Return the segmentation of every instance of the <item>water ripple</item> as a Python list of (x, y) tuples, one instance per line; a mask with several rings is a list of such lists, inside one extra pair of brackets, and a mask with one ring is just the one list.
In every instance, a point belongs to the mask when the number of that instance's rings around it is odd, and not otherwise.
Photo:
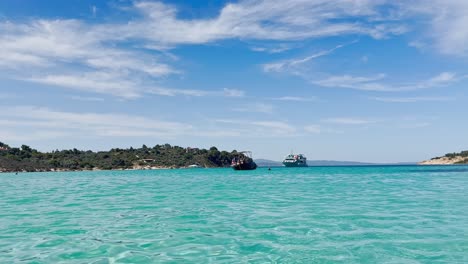
[(423, 168), (414, 166), (388, 167), (329, 167), (319, 168), (258, 170), (251, 172), (239, 172), (223, 169), (56, 173), (0, 174), (0, 263), (272, 263), (468, 263), (468, 175), (463, 167), (444, 168), (440, 167)]

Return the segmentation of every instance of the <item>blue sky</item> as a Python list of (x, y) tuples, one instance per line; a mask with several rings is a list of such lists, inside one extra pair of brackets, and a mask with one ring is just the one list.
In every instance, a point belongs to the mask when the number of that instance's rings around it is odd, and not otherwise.
[(196, 1), (58, 0), (45, 1), (18, 0), (0, 1), (0, 140), (11, 145), (27, 144), (44, 151), (74, 147), (93, 150), (168, 143), (182, 146), (203, 147), (216, 146), (221, 149), (253, 150), (254, 157), (280, 160), (292, 150), (306, 154), (307, 158), (378, 162), (418, 161), (449, 152), (467, 149), (468, 71), (468, 2), (460, 0), (397, 1), (383, 0)]

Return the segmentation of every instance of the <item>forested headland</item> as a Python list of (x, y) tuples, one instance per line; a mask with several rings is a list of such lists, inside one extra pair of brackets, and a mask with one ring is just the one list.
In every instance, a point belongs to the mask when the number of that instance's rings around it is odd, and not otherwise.
[(425, 165), (442, 165), (463, 164), (468, 164), (468, 151), (462, 151), (458, 153), (450, 153), (446, 154), (443, 156), (439, 157), (435, 157), (430, 160), (423, 161), (418, 164)]
[(97, 151), (72, 149), (68, 150), (57, 150), (50, 152), (41, 152), (26, 145), (19, 147), (11, 147), (4, 143), (0, 142), (0, 171), (5, 172), (25, 171), (29, 172), (38, 171), (62, 171), (85, 170), (108, 170), (131, 169), (181, 168), (195, 165), (208, 168), (219, 167), (228, 167), (233, 157), (238, 154), (236, 150), (230, 152), (224, 151), (219, 151), (215, 146), (209, 149), (189, 148), (185, 148), (168, 144), (158, 145), (151, 147), (144, 145), (139, 148), (114, 148), (108, 151)]

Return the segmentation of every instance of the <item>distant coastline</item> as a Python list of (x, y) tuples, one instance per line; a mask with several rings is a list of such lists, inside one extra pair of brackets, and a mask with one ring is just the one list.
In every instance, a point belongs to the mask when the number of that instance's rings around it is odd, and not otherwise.
[[(371, 166), (392, 165), (417, 165), (417, 162), (412, 162), (390, 163), (376, 163), (364, 162), (348, 161), (326, 160), (308, 160), (307, 162), (308, 166), (314, 167), (314, 166), (318, 167), (319, 166)], [(283, 164), (281, 162), (277, 161), (262, 159), (256, 159), (255, 161), (259, 167), (283, 167)]]
[(429, 160), (426, 160), (419, 163), (421, 165), (449, 165), (464, 164), (468, 164), (468, 151), (462, 151), (459, 153), (449, 153), (444, 156), (440, 157), (435, 157)]
[[(0, 142), (0, 172), (54, 172), (77, 171), (124, 170), (148, 170), (194, 168), (218, 168), (229, 167), (232, 159), (237, 152), (236, 149), (230, 152), (220, 151), (215, 147), (207, 149), (173, 146), (169, 144), (159, 145), (152, 147), (143, 146), (139, 148), (129, 148), (125, 149), (115, 148), (108, 151), (84, 151), (75, 149), (47, 152), (41, 152), (25, 145), (18, 148)], [(445, 165), (468, 164), (468, 151), (463, 151), (459, 153), (450, 153), (446, 155), (417, 163), (396, 163), (390, 164), (325, 160), (308, 160), (308, 166), (351, 166), (406, 165)], [(259, 167), (283, 167), (281, 162), (263, 159), (255, 160)]]

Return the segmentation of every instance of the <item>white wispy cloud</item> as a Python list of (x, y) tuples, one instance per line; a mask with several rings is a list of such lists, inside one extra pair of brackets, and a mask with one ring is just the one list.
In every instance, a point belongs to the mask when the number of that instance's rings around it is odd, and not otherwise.
[(281, 53), (292, 49), (296, 46), (290, 44), (286, 44), (282, 43), (283, 44), (269, 45), (259, 46), (255, 46), (250, 48), (252, 51), (269, 53), (272, 54)]
[(105, 100), (103, 98), (95, 97), (76, 96), (70, 96), (71, 99), (79, 101), (83, 101), (96, 102), (101, 102)]
[(114, 95), (116, 96), (130, 99), (139, 97), (140, 93), (138, 83), (130, 78), (125, 78), (120, 74), (113, 72), (94, 72), (92, 73), (62, 75), (48, 75), (26, 79), (23, 80), (32, 82), (56, 86), (89, 92)]
[(284, 133), (291, 133), (295, 132), (296, 129), (290, 125), (283, 122), (273, 121), (255, 121), (251, 123), (254, 125), (264, 127), (268, 129), (272, 129), (278, 131), (284, 131)]
[(341, 118), (330, 118), (322, 120), (323, 122), (335, 124), (346, 125), (363, 125), (375, 123), (378, 121), (373, 120), (357, 118), (339, 117)]
[(216, 91), (191, 89), (179, 89), (159, 87), (146, 87), (147, 84), (124, 73), (118, 73), (113, 71), (107, 72), (106, 71), (78, 74), (48, 75), (26, 79), (22, 80), (43, 84), (50, 85), (93, 93), (108, 94), (127, 99), (132, 99), (141, 97), (143, 93), (171, 97), (180, 95), (185, 96), (199, 97), (206, 96), (231, 97), (241, 97), (245, 95), (244, 91), (236, 89), (224, 89)]
[[(162, 61), (163, 59), (157, 56), (149, 56), (145, 53), (127, 48), (119, 48), (115, 45), (109, 45), (109, 42), (119, 43), (110, 39), (109, 35), (92, 26), (78, 20), (34, 20), (28, 24), (16, 24), (9, 22), (0, 23), (0, 54), (2, 58), (0, 66), (10, 71), (9, 75), (16, 79), (64, 87), (98, 93), (104, 93), (127, 98), (134, 98), (140, 96), (144, 92), (140, 87), (142, 82), (146, 82), (148, 78), (157, 78), (179, 73), (170, 66)], [(81, 72), (79, 74), (69, 72)]]
[(358, 90), (371, 91), (391, 92), (402, 91), (407, 91), (432, 88), (435, 87), (442, 87), (458, 81), (466, 77), (458, 77), (455, 73), (449, 72), (443, 72), (428, 79), (406, 84), (388, 84), (381, 81), (387, 76), (384, 74), (368, 77), (362, 77), (349, 75), (333, 76), (320, 80), (316, 80), (310, 81), (314, 84), (325, 87), (338, 88), (345, 88)]
[(303, 58), (299, 58), (270, 63), (265, 64), (262, 66), (264, 71), (267, 72), (293, 72), (299, 67), (303, 64), (308, 62), (314, 59), (330, 54), (336, 50), (345, 46), (347, 45), (340, 45), (328, 50), (324, 50), (313, 54)]
[[(130, 36), (135, 35), (141, 36), (143, 32), (147, 33), (146, 38), (153, 41), (172, 44), (195, 43), (205, 43), (223, 39), (236, 38), (245, 39), (292, 40), (348, 34), (355, 34), (368, 35), (378, 38), (395, 33), (395, 24), (391, 27), (382, 23), (377, 25), (371, 22), (379, 17), (383, 21), (383, 16), (378, 9), (383, 5), (385, 1), (361, 1), (317, 0), (310, 1), (296, 0), (288, 1), (241, 1), (237, 3), (230, 3), (223, 7), (218, 16), (213, 18), (187, 20), (178, 18), (176, 7), (157, 2), (144, 1), (135, 3), (135, 8), (143, 14), (144, 18), (132, 22), (124, 32)], [(359, 22), (345, 22), (351, 18), (360, 18)]]
[[(213, 43), (220, 40), (233, 39), (260, 41), (274, 41), (292, 43), (314, 38), (349, 35), (358, 36), (363, 35), (379, 38), (406, 32), (405, 20), (412, 16), (423, 16), (431, 22), (430, 38), (443, 53), (463, 54), (467, 52), (468, 33), (467, 22), (468, 5), (465, 1), (447, 0), (414, 1), (408, 2), (383, 0), (371, 1), (314, 0), (264, 1), (247, 0), (224, 5), (216, 16), (207, 18), (180, 18), (177, 6), (151, 1), (135, 1), (124, 11), (133, 14), (125, 21), (91, 23), (77, 19), (32, 19), (22, 22), (0, 21), (0, 68), (16, 79), (42, 83), (99, 93), (104, 93), (127, 98), (135, 98), (143, 95), (148, 87), (152, 87), (166, 76), (184, 73), (173, 62), (173, 55), (168, 51), (180, 45)], [(263, 66), (266, 72), (275, 72), (291, 70), (314, 59), (328, 54), (341, 46), (302, 58), (270, 63)], [(384, 90), (391, 87), (377, 83), (360, 83), (357, 79), (360, 89), (375, 90)], [(289, 47), (280, 43), (275, 47), (254, 47), (257, 51), (280, 52)], [(190, 90), (186, 92), (175, 91), (169, 94), (199, 94)], [(106, 75), (119, 76), (118, 83), (108, 79)], [(326, 85), (338, 80), (318, 80)], [(92, 14), (96, 16), (97, 8), (90, 6)], [(418, 85), (398, 87), (418, 89)], [(360, 77), (347, 76), (348, 82)], [(392, 12), (384, 12), (390, 5)], [(420, 84), (426, 88), (431, 84)], [(78, 71), (82, 74), (69, 74)]]
[(456, 99), (453, 97), (374, 97), (370, 99), (372, 99), (377, 101), (393, 103), (406, 103), (425, 102), (441, 102), (452, 101)]
[(113, 137), (119, 138), (130, 137), (140, 137), (164, 139), (171, 139), (183, 137), (237, 137), (294, 136), (297, 128), (285, 122), (273, 120), (214, 120), (215, 125), (201, 124), (198, 119), (196, 125), (187, 122), (167, 121), (146, 116), (117, 113), (78, 112), (57, 110), (45, 107), (29, 106), (2, 106), (0, 110), (0, 138), (4, 141), (12, 141), (21, 143), (40, 140), (58, 138), (76, 139), (85, 137), (95, 139)]
[(233, 126), (240, 131), (242, 136), (247, 137), (255, 137), (262, 136), (260, 137), (273, 136), (294, 136), (297, 131), (295, 127), (287, 123), (282, 121), (262, 120), (251, 120), (229, 119), (218, 119), (213, 121), (217, 123)]
[[(378, 11), (384, 3), (380, 1), (364, 1), (316, 0), (312, 1), (292, 0), (290, 1), (244, 1), (226, 4), (215, 17), (186, 19), (179, 18), (176, 6), (151, 1), (134, 1), (129, 8), (121, 9), (126, 12), (133, 12), (131, 18), (117, 22), (90, 23), (80, 19), (33, 19), (21, 23), (6, 21), (0, 22), (0, 67), (12, 71), (8, 74), (15, 78), (100, 93), (106, 93), (127, 98), (141, 96), (144, 92), (139, 86), (150, 87), (162, 77), (183, 72), (170, 64), (173, 56), (167, 51), (179, 45), (188, 44), (203, 44), (228, 39), (273, 40), (295, 41), (304, 39), (348, 34), (369, 35), (376, 38), (395, 33), (394, 29), (382, 22), (377, 25), (372, 21), (383, 16)], [(125, 85), (106, 85), (100, 76), (107, 74), (118, 75)], [(256, 48), (260, 50), (274, 53), (286, 50), (288, 45), (279, 43), (276, 47)], [(67, 74), (71, 69), (76, 72), (77, 66), (83, 77), (91, 77), (89, 81), (80, 79), (80, 76)], [(91, 12), (94, 17), (98, 10), (95, 6), (90, 6)], [(148, 49), (161, 51), (158, 55)], [(137, 42), (135, 46), (122, 44)], [(350, 18), (359, 21), (349, 23)], [(188, 94), (192, 91), (180, 93), (175, 94)], [(138, 83), (137, 87), (128, 83)]]
[(308, 132), (306, 133), (319, 134), (341, 134), (345, 132), (338, 130), (337, 130), (330, 128), (324, 127), (320, 125), (308, 125), (304, 127), (304, 131)]
[(34, 141), (59, 137), (73, 139), (85, 137), (89, 138), (112, 137), (148, 137), (168, 139), (185, 135), (194, 135), (196, 130), (194, 126), (187, 123), (167, 121), (141, 116), (116, 113), (107, 113), (75, 112), (54, 110), (49, 108), (30, 106), (21, 106), (17, 107), (0, 107), (0, 125), (2, 128), (2, 139), (6, 141)]
[(245, 91), (237, 89), (233, 89), (225, 88), (223, 90), (224, 96), (229, 97), (244, 97), (245, 95)]
[(304, 130), (309, 133), (320, 134), (322, 131), (322, 127), (319, 125), (309, 125), (304, 127)]
[(19, 67), (23, 65), (42, 67), (52, 64), (46, 59), (35, 55), (20, 53), (22, 52), (17, 52), (5, 50), (0, 50), (0, 56), (3, 58), (0, 61), (0, 65), (2, 68), (15, 69), (21, 68)]
[[(463, 0), (417, 0), (415, 1), (404, 1), (398, 2), (398, 7), (408, 18), (417, 18), (430, 26), (422, 35), (425, 42), (434, 47), (442, 53), (456, 55), (467, 55), (468, 53), (468, 29), (468, 2)], [(421, 39), (417, 39), (411, 43), (420, 48), (422, 43)]]
[(188, 89), (183, 89), (185, 90), (179, 89), (173, 89), (157, 87), (158, 88), (152, 88), (146, 91), (149, 93), (164, 96), (175, 96), (179, 95), (190, 96), (199, 97), (208, 95), (210, 92), (202, 90)]
[(284, 101), (302, 102), (311, 102), (316, 101), (319, 99), (316, 97), (307, 97), (289, 96), (285, 96), (281, 97), (271, 98), (271, 100)]
[(251, 104), (245, 104), (245, 105), (234, 108), (231, 110), (238, 112), (247, 112), (264, 113), (269, 114), (273, 113), (274, 107), (273, 105), (264, 103), (253, 103)]
[(408, 46), (416, 48), (421, 50), (425, 48), (427, 45), (427, 44), (421, 41), (415, 40), (414, 41), (410, 41), (408, 44)]
[(416, 122), (418, 123), (414, 123), (402, 124), (398, 126), (402, 128), (414, 129), (421, 128), (425, 128), (432, 125), (428, 122)]
[(381, 91), (385, 91), (388, 89), (383, 85), (376, 82), (385, 78), (385, 74), (380, 74), (370, 77), (360, 77), (348, 75), (335, 76), (331, 76), (322, 80), (312, 81), (315, 84), (320, 86), (329, 87), (349, 88), (353, 89), (364, 90)]
[(85, 63), (89, 66), (99, 69), (102, 69), (118, 71), (128, 70), (132, 71), (141, 72), (154, 77), (164, 76), (177, 73), (179, 72), (177, 71), (166, 64), (159, 63), (155, 61), (145, 61), (138, 58), (144, 57), (144, 54), (106, 54), (103, 56), (95, 56), (94, 58), (90, 58), (86, 59)]
[(145, 89), (147, 93), (159, 95), (164, 96), (175, 96), (179, 95), (188, 96), (199, 97), (206, 96), (229, 97), (233, 98), (234, 97), (245, 97), (245, 91), (236, 89), (231, 89), (225, 88), (221, 90), (216, 91), (210, 90), (184, 89), (180, 89), (164, 88), (158, 87), (156, 88)]

